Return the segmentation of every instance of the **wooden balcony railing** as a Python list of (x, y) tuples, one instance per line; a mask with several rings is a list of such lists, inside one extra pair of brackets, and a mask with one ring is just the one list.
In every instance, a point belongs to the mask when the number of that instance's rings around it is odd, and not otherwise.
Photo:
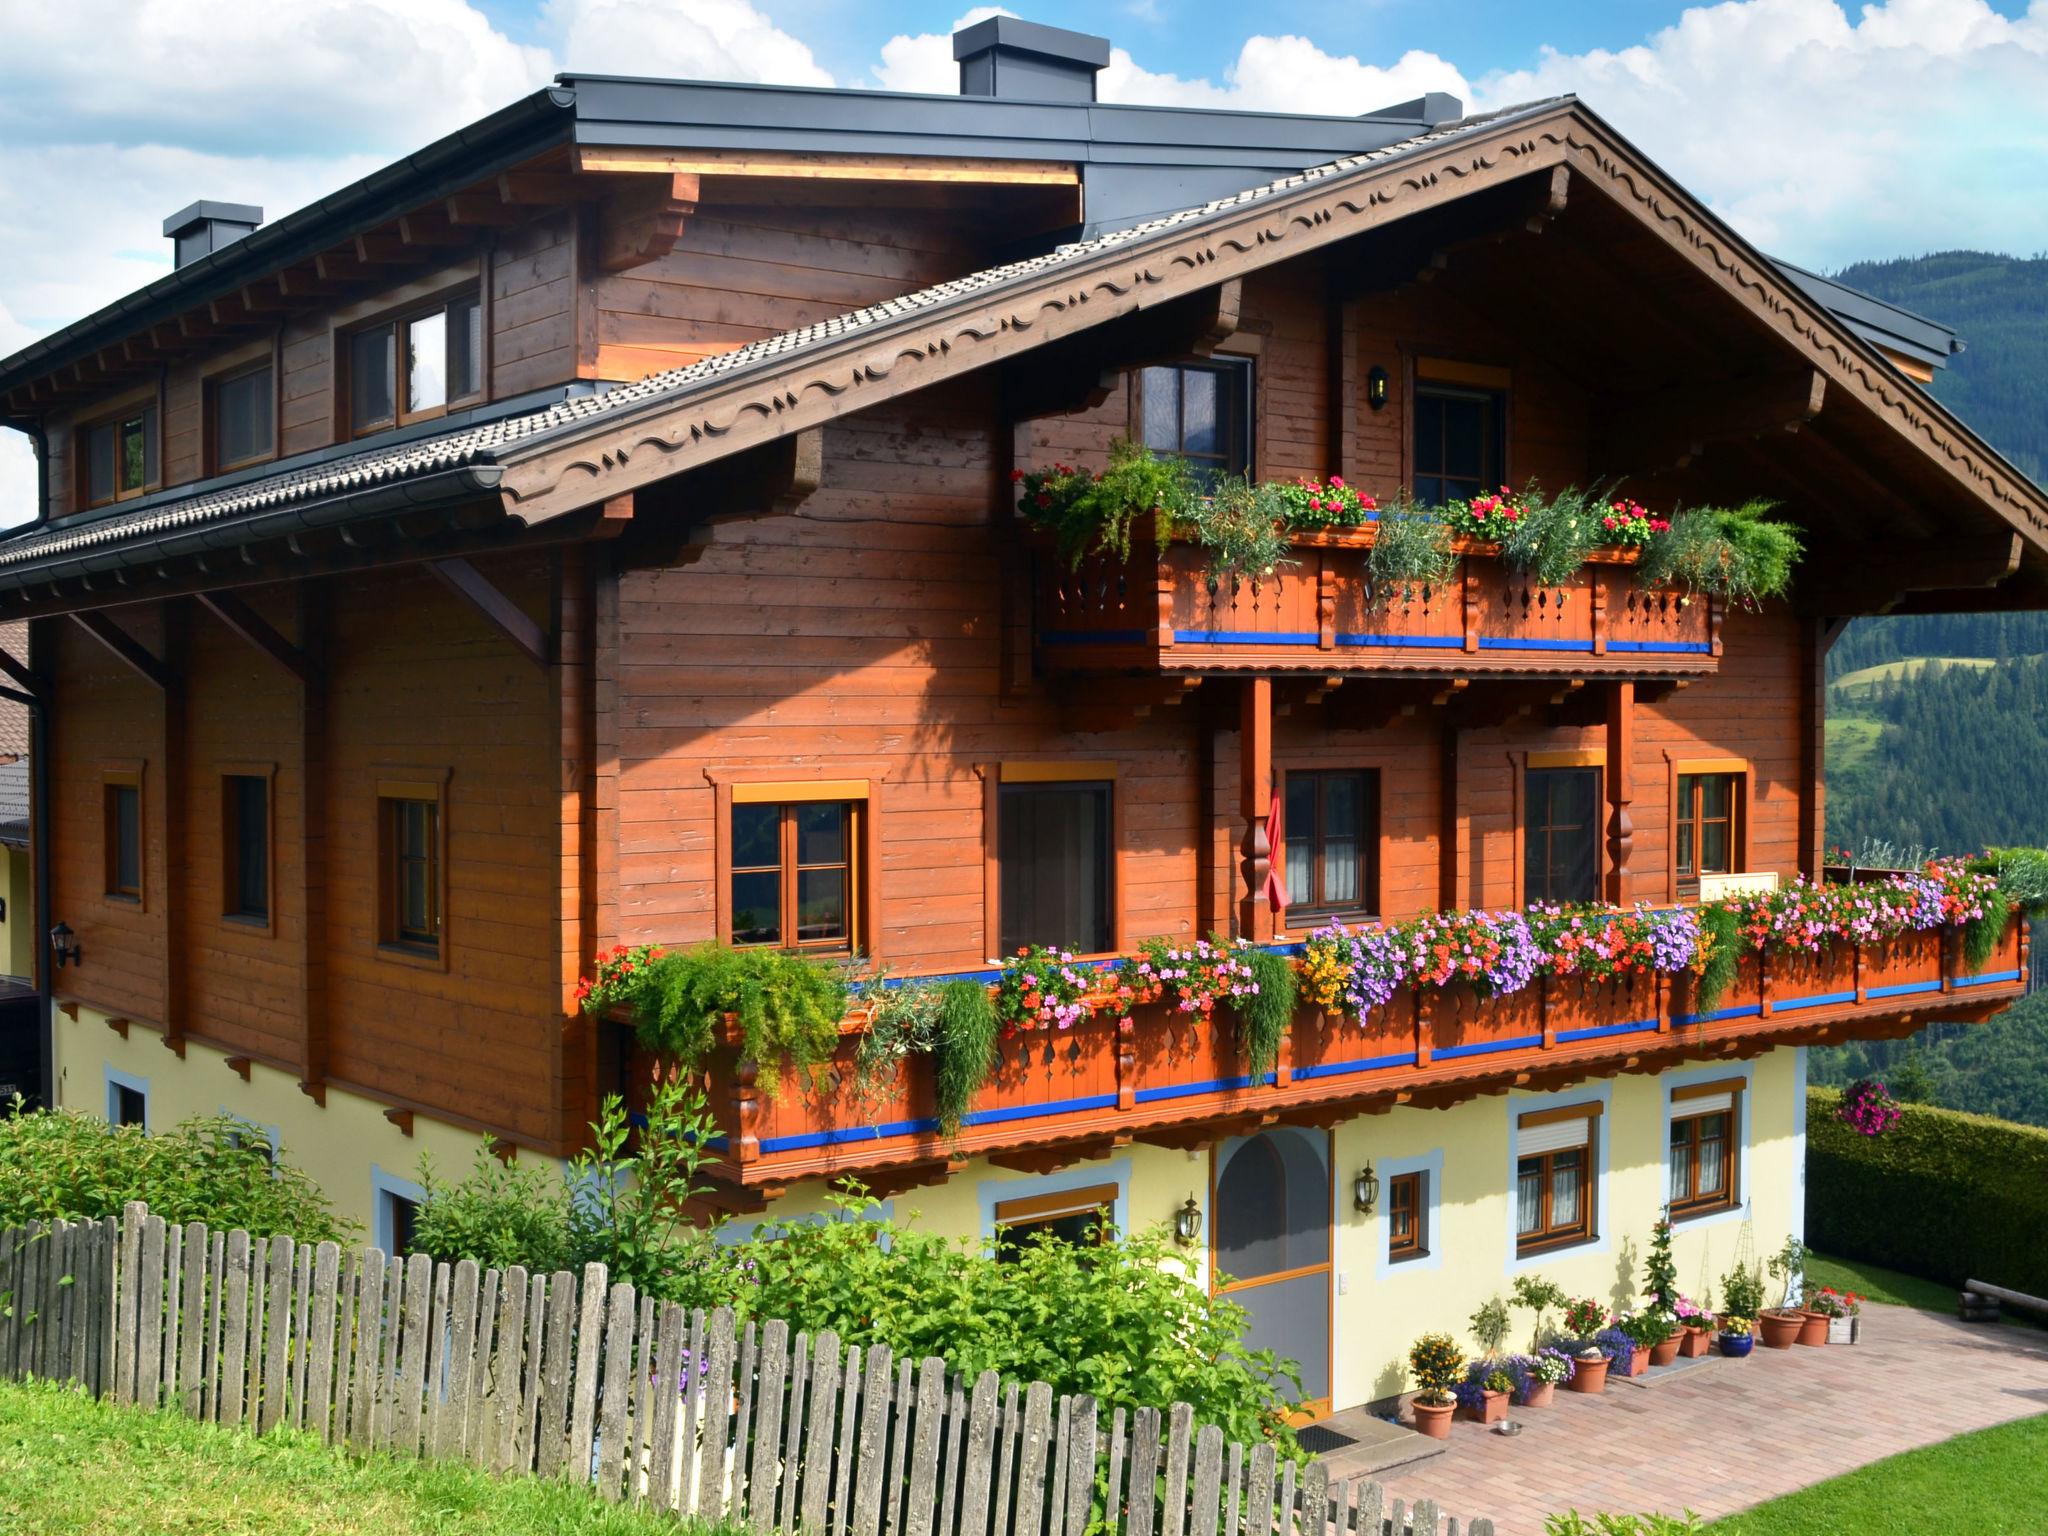
[(1135, 545), (1129, 562), (1093, 556), (1074, 569), (1048, 548), (1033, 554), (1036, 639), (1044, 666), (1074, 670), (1151, 667), (1163, 670), (1256, 669), (1442, 671), (1448, 661), (1460, 670), (1555, 671), (1559, 666), (1629, 675), (1712, 672), (1721, 650), (1719, 600), (1638, 586), (1633, 551), (1603, 551), (1560, 586), (1546, 588), (1502, 562), (1495, 545), (1460, 540), (1458, 570), (1445, 584), (1376, 598), (1367, 572), (1373, 527), (1296, 536), (1293, 562), (1260, 579), (1226, 579), (1212, 589), (1203, 550), (1190, 544)]
[(1710, 1012), (1693, 1010), (1690, 979), (1648, 975), (1607, 983), (1550, 978), (1505, 999), (1480, 999), (1465, 987), (1405, 992), (1361, 1025), (1334, 1013), (1302, 1009), (1270, 1072), (1248, 1075), (1228, 1017), (1206, 1022), (1159, 1004), (1140, 1009), (1129, 1034), (1104, 1012), (1067, 1031), (1020, 1034), (1001, 1044), (999, 1070), (977, 1095), (956, 1136), (942, 1136), (935, 1114), (929, 1057), (910, 1057), (860, 1102), (853, 1086), (857, 1031), (850, 1027), (832, 1066), (817, 1083), (786, 1075), (771, 1098), (729, 1045), (714, 1053), (708, 1072), (713, 1108), (724, 1132), (714, 1176), (729, 1184), (777, 1189), (797, 1180), (851, 1172), (881, 1190), (927, 1181), (968, 1156), (986, 1154), (1012, 1166), (1053, 1165), (1101, 1155), (1130, 1139), (1194, 1146), (1269, 1119), (1331, 1122), (1396, 1103), (1438, 1107), (1509, 1087), (1543, 1088), (1624, 1070), (1656, 1071), (1682, 1060), (1754, 1054), (1777, 1045), (1900, 1036), (1927, 1022), (1982, 1019), (2025, 990), (2029, 942), (2025, 922), (2016, 919), (1981, 972), (1965, 974), (1953, 935), (1931, 932), (1869, 947), (1840, 945), (1821, 956), (1746, 957), (1735, 983)]

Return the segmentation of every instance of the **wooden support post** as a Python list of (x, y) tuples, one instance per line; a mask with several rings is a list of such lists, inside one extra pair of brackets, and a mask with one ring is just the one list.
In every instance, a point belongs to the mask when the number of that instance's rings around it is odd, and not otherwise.
[(557, 1038), (553, 1101), (560, 1120), (556, 1134), (566, 1144), (577, 1144), (583, 1126), (591, 1120), (596, 1094), (596, 1031), (574, 998), (579, 977), (594, 970), (598, 946), (594, 874), (596, 839), (592, 649), (595, 635), (593, 568), (604, 556), (573, 544), (560, 552), (555, 577), (557, 660), (550, 672), (559, 730), (560, 811), (558, 846), (560, 873), (560, 1025)]
[(1630, 679), (1610, 683), (1606, 723), (1606, 761), (1605, 776), (1608, 806), (1606, 841), (1607, 853), (1606, 900), (1618, 905), (1627, 903), (1629, 886), (1629, 860), (1633, 843), (1633, 828), (1631, 819), (1635, 701), (1635, 685)]
[(182, 657), (184, 628), (189, 612), (187, 605), (171, 599), (160, 606), (163, 645), (160, 760), (161, 806), (154, 812), (161, 818), (163, 859), (164, 951), (162, 970), (162, 1044), (182, 1058), (185, 1053), (186, 997), (191, 948), (191, 906), (182, 887), (187, 867), (188, 822), (186, 811), (187, 755), (187, 722), (185, 690), (180, 683), (177, 664)]
[(1272, 679), (1258, 676), (1242, 682), (1240, 698), (1240, 813), (1244, 826), (1241, 848), (1242, 882), (1239, 893), (1241, 936), (1257, 944), (1271, 940), (1275, 929), (1274, 914), (1265, 894), (1272, 852), (1266, 831), (1272, 796)]
[(101, 613), (72, 611), (69, 615), (80, 628), (146, 681), (159, 689), (168, 690), (176, 681), (171, 669), (137, 642), (110, 618)]
[(302, 807), (299, 888), (294, 894), (304, 914), (295, 946), (302, 983), (298, 1073), (300, 1090), (324, 1108), (328, 1060), (327, 917), (327, 693), (325, 659), (327, 584), (314, 581), (298, 583), (298, 649), (307, 662), (300, 697), (299, 768)]
[(426, 568), (447, 587), (465, 600), (495, 629), (537, 666), (546, 668), (550, 663), (548, 638), (540, 625), (477, 570), (468, 560), (457, 556), (426, 562)]
[(32, 696), (38, 696), (40, 687), (39, 680), (25, 662), (17, 659), (4, 651), (0, 651), (0, 672), (13, 681), (24, 692)]
[(1800, 871), (1810, 880), (1819, 880), (1824, 860), (1825, 824), (1825, 660), (1829, 648), (1844, 626), (1844, 620), (1808, 619), (1800, 627), (1799, 680), (1801, 783), (1809, 788), (1799, 803), (1798, 848)]

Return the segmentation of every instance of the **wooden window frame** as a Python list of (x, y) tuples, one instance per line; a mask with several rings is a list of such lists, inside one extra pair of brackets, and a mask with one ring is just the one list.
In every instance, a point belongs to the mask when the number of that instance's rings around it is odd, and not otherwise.
[(1401, 424), (1402, 483), (1412, 491), (1421, 472), (1415, 445), (1419, 414), (1416, 406), (1424, 393), (1490, 397), (1494, 406), (1495, 424), (1493, 448), (1497, 478), (1482, 474), (1482, 495), (1495, 487), (1484, 482), (1492, 478), (1495, 484), (1512, 484), (1512, 448), (1513, 374), (1511, 368), (1482, 360), (1420, 354), (1409, 358), (1405, 419)]
[[(274, 336), (258, 353), (240, 355), (221, 364), (202, 378), (200, 431), (203, 476), (209, 477), (277, 459), (281, 427), (281, 371), (278, 338)], [(223, 387), (265, 369), (270, 375), (271, 422), (268, 443), (259, 451), (241, 459), (223, 460), (219, 453), (218, 435), (221, 422), (219, 392)]]
[(1752, 843), (1752, 810), (1755, 798), (1755, 771), (1749, 759), (1728, 756), (1684, 758), (1665, 752), (1667, 775), (1667, 805), (1669, 809), (1666, 868), (1667, 872), (1667, 901), (1675, 904), (1683, 900), (1697, 901), (1698, 875), (1683, 877), (1678, 866), (1679, 781), (1683, 778), (1719, 774), (1737, 777), (1733, 830), (1731, 836), (1731, 859), (1739, 864), (1738, 874), (1754, 870)]
[[(1597, 1140), (1605, 1106), (1599, 1099), (1525, 1112), (1517, 1117), (1516, 1130), (1580, 1119), (1588, 1123), (1585, 1143), (1541, 1153), (1522, 1154), (1517, 1147), (1514, 1158), (1514, 1186), (1509, 1193), (1517, 1214), (1516, 1243), (1517, 1258), (1579, 1246), (1597, 1240)], [(1552, 1226), (1550, 1215), (1554, 1159), (1573, 1150), (1580, 1154), (1579, 1220), (1571, 1227)], [(1519, 1230), (1519, 1185), (1523, 1163), (1532, 1161), (1541, 1164), (1541, 1225), (1536, 1233), (1524, 1234)]]
[[(1389, 1176), (1386, 1196), (1388, 1241), (1387, 1246), (1387, 1262), (1393, 1264), (1427, 1257), (1429, 1252), (1426, 1222), (1427, 1203), (1426, 1174), (1425, 1170), (1414, 1170)], [(1398, 1196), (1404, 1189), (1408, 1195), (1409, 1231), (1405, 1239), (1397, 1231), (1394, 1218), (1400, 1203)]]
[[(864, 913), (861, 897), (864, 859), (862, 824), (866, 817), (866, 798), (830, 799), (813, 796), (791, 799), (771, 799), (735, 796), (734, 811), (746, 804), (773, 806), (778, 815), (777, 862), (772, 866), (730, 866), (728, 872), (728, 900), (731, 880), (742, 874), (772, 869), (778, 876), (780, 899), (777, 942), (742, 942), (728, 933), (727, 941), (736, 947), (773, 948), (813, 954), (846, 955), (859, 952)], [(799, 936), (801, 874), (807, 869), (832, 868), (844, 870), (846, 910), (844, 936), (827, 940), (805, 940)], [(801, 863), (798, 812), (802, 806), (837, 805), (847, 812), (843, 856), (839, 861)], [(728, 815), (724, 829), (730, 838), (733, 819)]]
[(1527, 779), (1531, 772), (1564, 769), (1592, 769), (1596, 774), (1593, 833), (1594, 841), (1594, 900), (1601, 899), (1607, 872), (1605, 825), (1607, 764), (1604, 749), (1569, 749), (1552, 751), (1529, 751), (1510, 754), (1514, 825), (1514, 873), (1515, 907), (1524, 907), (1539, 899), (1528, 890), (1527, 857), (1532, 811)]
[[(165, 468), (163, 447), (164, 405), (159, 389), (133, 392), (74, 424), (72, 431), (74, 509), (81, 511), (94, 510), (145, 496), (163, 488)], [(120, 486), (119, 430), (128, 419), (154, 411), (156, 476), (133, 489), (123, 490)], [(91, 434), (101, 427), (113, 426), (116, 432), (115, 491), (110, 497), (94, 500), (91, 490)]]
[(1006, 760), (976, 765), (984, 786), (983, 823), (984, 866), (982, 955), (994, 955), (1001, 944), (1001, 792), (1004, 785), (1068, 783), (1107, 781), (1110, 787), (1109, 950), (1080, 955), (1076, 959), (1114, 958), (1130, 947), (1126, 932), (1125, 798), (1118, 781), (1118, 764), (1113, 760)]
[[(1363, 817), (1359, 837), (1360, 857), (1365, 866), (1360, 884), (1361, 901), (1349, 904), (1308, 902), (1299, 905), (1288, 903), (1283, 919), (1290, 928), (1295, 926), (1297, 915), (1318, 925), (1329, 920), (1366, 921), (1375, 919), (1381, 910), (1382, 836), (1382, 778), (1379, 766), (1355, 767), (1311, 767), (1274, 770), (1275, 790), (1282, 807), (1281, 843), (1283, 872), (1287, 867), (1284, 849), (1290, 833), (1285, 818), (1288, 785), (1294, 777), (1355, 777), (1366, 783), (1370, 791), (1363, 799)], [(1321, 795), (1317, 795), (1318, 825), (1321, 818)], [(1320, 831), (1311, 840), (1320, 844)]]
[(1111, 1182), (996, 1201), (992, 1207), (988, 1242), (990, 1254), (1000, 1256), (1005, 1233), (1015, 1227), (1035, 1227), (1052, 1220), (1093, 1213), (1097, 1218), (1094, 1246), (1101, 1246), (1114, 1239), (1116, 1204), (1122, 1193), (1121, 1185)]
[[(217, 779), (219, 790), (219, 823), (221, 831), (221, 923), (240, 931), (274, 937), (276, 929), (277, 884), (276, 879), (276, 766), (272, 763), (237, 762), (219, 764)], [(254, 779), (264, 783), (264, 816), (265, 912), (260, 916), (233, 909), (239, 878), (239, 827), (228, 788), (231, 780)]]
[[(448, 769), (378, 769), (375, 774), (377, 927), (376, 952), (383, 959), (424, 968), (447, 970), (450, 956)], [(403, 802), (429, 802), (436, 808), (431, 851), (434, 862), (431, 883), (437, 915), (436, 939), (433, 944), (397, 936), (397, 885), (399, 870), (396, 854), (397, 817), (395, 806)]]
[[(1734, 1077), (1679, 1086), (1670, 1091), (1665, 1153), (1667, 1206), (1673, 1223), (1734, 1210), (1741, 1205), (1739, 1144), (1744, 1103), (1743, 1096), (1749, 1085), (1743, 1077)], [(1703, 1199), (1699, 1195), (1698, 1159), (1699, 1137), (1696, 1129), (1688, 1142), (1688, 1187), (1693, 1193), (1684, 1200), (1669, 1200), (1669, 1160), (1672, 1154), (1671, 1131), (1682, 1123), (1699, 1121), (1716, 1114), (1727, 1116), (1726, 1132), (1722, 1144), (1722, 1189)], [(1725, 1094), (1731, 1099), (1726, 1109), (1685, 1112), (1684, 1105)]]
[[(353, 440), (414, 423), (443, 418), (453, 411), (488, 402), (490, 395), (488, 330), (490, 319), (483, 278), (469, 275), (439, 290), (335, 328), (333, 338), (336, 385), (335, 409), (343, 428), (341, 438)], [(478, 390), (461, 396), (452, 394), (440, 405), (411, 411), (404, 403), (408, 383), (403, 356), (396, 344), (397, 329), (438, 313), (444, 314), (464, 299), (474, 299), (482, 317), (480, 342), (476, 359)], [(391, 416), (366, 423), (356, 422), (353, 410), (353, 344), (358, 337), (390, 327), (394, 334)]]
[[(1218, 397), (1235, 402), (1235, 409), (1242, 412), (1241, 437), (1237, 454), (1204, 455), (1187, 462), (1208, 465), (1212, 459), (1221, 460), (1218, 476), (1240, 475), (1250, 479), (1257, 474), (1261, 391), (1260, 359), (1254, 351), (1218, 348), (1212, 355), (1145, 364), (1131, 370), (1129, 414), (1135, 440), (1145, 443), (1144, 374), (1152, 368), (1207, 372), (1221, 375), (1230, 382), (1229, 390)], [(1179, 450), (1151, 448), (1156, 454), (1186, 458)], [(1181, 437), (1185, 437), (1185, 416), (1182, 410)]]
[[(829, 800), (858, 802), (853, 837), (857, 857), (849, 894), (853, 920), (849, 926), (852, 951), (880, 960), (884, 941), (880, 835), (883, 818), (882, 786), (890, 764), (861, 764), (863, 776), (798, 778), (769, 780), (751, 777), (760, 770), (720, 767), (703, 770), (714, 792), (714, 934), (720, 943), (732, 943), (732, 808), (739, 803), (791, 804)], [(803, 946), (804, 953), (840, 953), (838, 947)]]
[[(149, 867), (147, 832), (149, 821), (142, 760), (125, 760), (103, 764), (100, 773), (101, 798), (102, 900), (127, 909), (146, 910)], [(114, 817), (114, 791), (131, 789), (136, 799), (136, 886), (132, 892), (118, 885), (118, 833)]]

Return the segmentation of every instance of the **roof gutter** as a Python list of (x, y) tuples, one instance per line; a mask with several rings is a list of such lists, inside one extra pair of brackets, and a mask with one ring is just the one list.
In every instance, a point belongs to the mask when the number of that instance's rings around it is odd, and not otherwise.
[(434, 200), (523, 159), (565, 134), (576, 100), (573, 89), (548, 86), (477, 122), (182, 267), (0, 361), (0, 393), (183, 310), (332, 247), (337, 241), (414, 206)]
[(0, 591), (25, 591), (38, 586), (160, 564), (168, 559), (243, 547), (249, 544), (358, 522), (380, 515), (470, 502), (493, 495), (503, 472), (495, 465), (477, 464), (438, 471), (430, 475), (359, 490), (351, 490), (240, 518), (200, 525), (188, 532), (121, 542), (99, 553), (81, 553), (50, 564), (26, 559), (18, 571), (0, 567)]

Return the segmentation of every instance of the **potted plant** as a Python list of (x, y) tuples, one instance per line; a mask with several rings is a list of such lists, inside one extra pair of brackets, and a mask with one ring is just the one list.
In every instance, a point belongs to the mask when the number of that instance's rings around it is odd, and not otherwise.
[(1852, 1293), (1845, 1294), (1830, 1287), (1822, 1287), (1809, 1298), (1807, 1310), (1809, 1317), (1825, 1318), (1826, 1342), (1833, 1344), (1846, 1344), (1854, 1342), (1854, 1317), (1852, 1302), (1860, 1307), (1860, 1297)]
[(1549, 1325), (1549, 1315), (1553, 1310), (1561, 1312), (1570, 1300), (1560, 1286), (1539, 1275), (1523, 1275), (1516, 1278), (1513, 1288), (1513, 1303), (1528, 1308), (1534, 1313), (1531, 1337), (1531, 1347), (1539, 1350), (1552, 1341), (1552, 1331)]
[(1682, 1295), (1677, 1301), (1676, 1314), (1680, 1327), (1678, 1354), (1682, 1358), (1698, 1358), (1706, 1355), (1711, 1347), (1713, 1318), (1710, 1301), (1704, 1306)]
[(1575, 1374), (1575, 1362), (1570, 1355), (1554, 1347), (1546, 1345), (1538, 1349), (1535, 1354), (1521, 1357), (1525, 1382), (1517, 1399), (1523, 1407), (1535, 1408), (1549, 1406), (1552, 1402), (1557, 1385), (1572, 1382)]
[(1420, 1389), (1412, 1404), (1413, 1425), (1418, 1432), (1434, 1438), (1448, 1439), (1451, 1416), (1458, 1405), (1454, 1390), (1465, 1364), (1463, 1353), (1450, 1335), (1438, 1333), (1424, 1335), (1415, 1342), (1409, 1353), (1409, 1367)]
[(1607, 1352), (1597, 1344), (1586, 1340), (1571, 1356), (1573, 1371), (1566, 1383), (1574, 1392), (1596, 1394), (1603, 1393), (1612, 1360)]
[(1471, 1362), (1466, 1381), (1454, 1389), (1460, 1412), (1473, 1422), (1491, 1424), (1505, 1419), (1510, 1396), (1518, 1390), (1515, 1376), (1505, 1362), (1482, 1360)]
[(1752, 1352), (1755, 1344), (1754, 1332), (1755, 1324), (1753, 1319), (1725, 1313), (1720, 1319), (1718, 1343), (1722, 1355), (1732, 1358), (1746, 1357)]
[(1625, 1378), (1646, 1374), (1648, 1367), (1648, 1350), (1638, 1345), (1631, 1333), (1617, 1320), (1616, 1325), (1601, 1329), (1593, 1337), (1592, 1342), (1603, 1349), (1611, 1362), (1612, 1373)]
[[(1779, 1306), (1761, 1309), (1758, 1315), (1762, 1343), (1768, 1348), (1787, 1348), (1796, 1343), (1824, 1344), (1827, 1340), (1825, 1320), (1810, 1319), (1799, 1301), (1803, 1286), (1806, 1247), (1797, 1237), (1789, 1236), (1781, 1250), (1768, 1261), (1769, 1272), (1783, 1285), (1783, 1295)], [(1808, 1338), (1809, 1324), (1817, 1336)]]

